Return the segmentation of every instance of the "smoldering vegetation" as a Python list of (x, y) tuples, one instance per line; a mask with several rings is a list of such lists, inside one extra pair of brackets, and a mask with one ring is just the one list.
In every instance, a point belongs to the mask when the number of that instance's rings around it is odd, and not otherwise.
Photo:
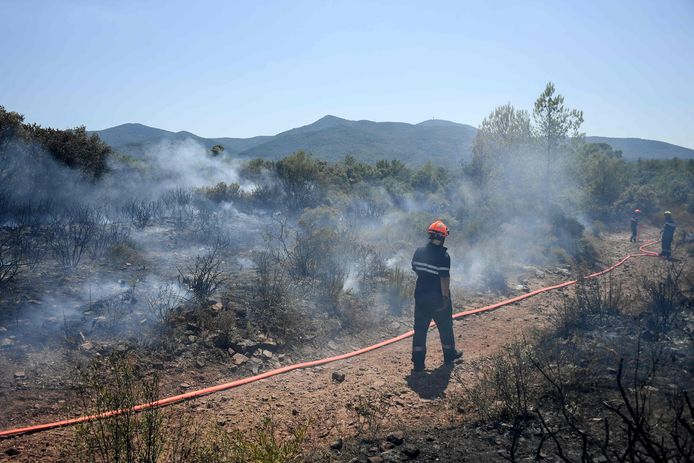
[(465, 393), (453, 399), (462, 413), (470, 413), (471, 423), (456, 432), (470, 446), (476, 446), (482, 451), (488, 444), (484, 437), (498, 443), (500, 459), (511, 462), (552, 458), (567, 462), (590, 461), (682, 462), (691, 460), (694, 453), (694, 409), (692, 405), (691, 372), (694, 359), (691, 336), (694, 325), (691, 310), (691, 271), (680, 265), (671, 264), (641, 277), (634, 290), (628, 292), (616, 281), (584, 280), (553, 316), (553, 326), (536, 334), (519, 338), (502, 351), (473, 365), (476, 375), (475, 381), (464, 379)]
[[(249, 374), (329, 351), (339, 352), (407, 330), (411, 321), (413, 278), (409, 262), (415, 247), (425, 243), (427, 225), (439, 217), (453, 230), (446, 243), (453, 260), (454, 303), (458, 306), (471, 295), (488, 297), (529, 290), (528, 280), (563, 280), (601, 264), (596, 250), (603, 232), (621, 225), (630, 209), (639, 206), (652, 221), (664, 207), (690, 220), (693, 164), (674, 161), (628, 165), (607, 145), (584, 145), (580, 131), (582, 113), (564, 107), (563, 99), (549, 84), (530, 113), (507, 105), (496, 108), (480, 125), (472, 161), (449, 170), (428, 163), (415, 170), (396, 160), (366, 164), (349, 157), (338, 163), (327, 163), (300, 151), (277, 161), (232, 159), (218, 148), (211, 153), (191, 140), (158, 144), (138, 158), (116, 153), (82, 128), (62, 131), (26, 124), (20, 115), (0, 109), (0, 338), (2, 383), (14, 386), (76, 384), (87, 388), (86, 412), (125, 407), (158, 395), (156, 375), (139, 386), (137, 381), (155, 370), (204, 372), (209, 364), (217, 375)], [(529, 450), (520, 438), (535, 432), (537, 454), (577, 452), (588, 459), (600, 454), (611, 460), (619, 446), (631, 454), (685, 451), (691, 457), (691, 441), (681, 436), (682, 426), (691, 426), (691, 397), (680, 390), (680, 378), (663, 377), (675, 384), (672, 395), (657, 396), (660, 404), (672, 396), (674, 407), (662, 407), (670, 438), (662, 434), (643, 405), (633, 413), (628, 408), (671, 386), (644, 382), (626, 384), (626, 378), (643, 378), (644, 345), (648, 348), (648, 368), (660, 366), (656, 343), (638, 343), (652, 336), (683, 341), (686, 331), (678, 322), (685, 311), (680, 289), (661, 290), (656, 280), (643, 287), (653, 304), (631, 319), (616, 318), (625, 310), (615, 293), (584, 286), (557, 317), (555, 344), (518, 345), (482, 368), (476, 412), (482, 420), (503, 420), (510, 460)], [(80, 430), (80, 444), (89, 452), (112, 449), (92, 459), (107, 462), (128, 449), (152, 453), (147, 461), (169, 461), (165, 455), (177, 455), (175, 435), (165, 436), (174, 447), (160, 445), (163, 416), (155, 412), (136, 416), (130, 414)], [(635, 349), (621, 352), (623, 360), (607, 380), (589, 366), (606, 366), (604, 359), (566, 360), (569, 354), (586, 351), (579, 328), (600, 339), (606, 322)], [(563, 373), (595, 377), (593, 388), (613, 386), (603, 433), (572, 405), (579, 386)], [(226, 448), (230, 456), (269, 450), (242, 436), (231, 442), (221, 433), (191, 450), (204, 462), (213, 449)], [(267, 426), (258, 436), (262, 444), (296, 459), (303, 436), (298, 430), (288, 443), (274, 442), (274, 430)], [(130, 363), (101, 368), (99, 361), (126, 355)], [(76, 363), (88, 374), (75, 382), (67, 370)], [(113, 373), (120, 389), (113, 391), (98, 387)], [(563, 443), (569, 439), (586, 444), (580, 449)], [(676, 239), (676, 246), (689, 246), (686, 235)], [(638, 319), (654, 329), (636, 328)], [(674, 347), (665, 354), (680, 359)], [(618, 425), (630, 431), (614, 434)]]
[[(113, 152), (98, 139), (80, 129), (57, 131), (26, 124), (18, 114), (0, 110), (0, 312), (1, 344), (21, 358), (44, 347), (65, 345), (88, 356), (119, 350), (143, 349), (165, 361), (179, 361), (203, 368), (209, 362), (230, 362), (238, 371), (255, 371), (290, 360), (287, 352), (304, 356), (306, 348), (340, 350), (404, 330), (409, 322), (414, 277), (409, 264), (414, 248), (425, 243), (425, 227), (436, 218), (444, 219), (453, 232), (446, 243), (453, 260), (454, 294), (509, 293), (528, 290), (527, 276), (542, 275), (545, 267), (561, 270), (556, 278), (566, 279), (578, 266), (598, 266), (594, 244), (635, 199), (623, 192), (629, 170), (609, 146), (584, 145), (580, 135), (581, 113), (563, 107), (563, 99), (549, 84), (532, 113), (506, 105), (495, 109), (481, 124), (471, 162), (447, 170), (429, 163), (415, 170), (396, 160), (365, 164), (348, 157), (338, 163), (327, 163), (300, 151), (277, 161), (233, 159), (218, 148), (211, 153), (191, 140), (161, 143), (137, 158)], [(661, 199), (649, 196), (654, 214)], [(653, 181), (646, 175), (633, 181)], [(595, 174), (617, 172), (618, 177)], [(612, 178), (622, 179), (614, 189)]]

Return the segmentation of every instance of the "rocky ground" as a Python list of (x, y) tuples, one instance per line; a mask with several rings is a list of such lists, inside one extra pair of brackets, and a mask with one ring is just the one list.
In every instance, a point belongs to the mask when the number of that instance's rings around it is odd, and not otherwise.
[[(416, 375), (410, 373), (410, 344), (408, 340), (347, 360), (320, 367), (296, 371), (178, 405), (172, 407), (227, 429), (252, 429), (266, 416), (288, 427), (308, 423), (307, 459), (315, 461), (399, 461), (410, 459), (425, 461), (503, 461), (498, 444), (500, 430), (469, 426), (453, 399), (461, 395), (474, 377), (474, 361), (489, 355), (525, 333), (545, 326), (556, 307), (573, 291), (564, 288), (498, 310), (468, 317), (455, 323), (456, 337), (465, 354), (465, 360), (451, 369), (443, 367), (436, 331), (430, 332), (426, 373)], [(353, 334), (286, 352), (271, 339), (250, 339), (234, 345), (225, 352), (209, 355), (200, 339), (199, 327), (188, 326), (190, 345), (202, 347), (174, 360), (143, 358), (143, 364), (161, 371), (163, 396), (212, 385), (298, 361), (349, 351), (409, 329), (409, 319), (394, 317), (385, 332)], [(3, 349), (0, 358), (2, 412), (0, 416), (0, 425), (4, 428), (56, 420), (71, 414), (74, 396), (63, 368), (72, 354), (68, 351), (29, 349), (19, 354), (13, 349)], [(61, 429), (0, 441), (0, 461), (61, 461), (68, 454), (75, 430)], [(529, 270), (512, 286), (517, 294), (569, 279), (573, 269), (565, 266)], [(606, 264), (637, 250), (624, 233), (604, 236), (600, 244), (601, 260)], [(461, 294), (456, 294), (456, 310), (479, 307), (506, 297), (493, 294)], [(625, 284), (655, 263), (653, 258), (631, 260), (613, 274)], [(9, 327), (1, 327), (0, 346), (7, 348), (21, 342)], [(79, 347), (82, 351), (96, 349), (84, 340)]]

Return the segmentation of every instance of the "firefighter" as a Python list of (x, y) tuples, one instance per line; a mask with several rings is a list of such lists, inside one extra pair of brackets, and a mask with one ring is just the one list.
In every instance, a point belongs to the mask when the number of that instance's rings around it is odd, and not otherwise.
[(673, 221), (671, 212), (666, 210), (664, 214), (665, 222), (661, 234), (661, 241), (662, 249), (660, 255), (668, 259), (668, 261), (671, 257), (671, 247), (676, 227), (676, 223)]
[(414, 371), (423, 371), (425, 366), (426, 348), (426, 338), (430, 323), (433, 319), (438, 327), (444, 358), (444, 362), (448, 365), (452, 365), (456, 359), (462, 357), (462, 352), (456, 350), (453, 330), (452, 307), (450, 288), (450, 257), (444, 244), (445, 239), (449, 234), (448, 228), (440, 219), (428, 226), (429, 242), (426, 246), (418, 248), (414, 254), (411, 265), (417, 276), (415, 291), (414, 329), (412, 359)]
[(638, 242), (638, 230), (641, 211), (639, 209), (635, 209), (632, 215), (630, 220), (631, 232), (630, 242)]

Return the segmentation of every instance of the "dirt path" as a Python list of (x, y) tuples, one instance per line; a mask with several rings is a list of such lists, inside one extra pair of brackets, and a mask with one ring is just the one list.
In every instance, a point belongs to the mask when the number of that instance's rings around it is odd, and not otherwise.
[[(437, 330), (431, 330), (428, 339), (427, 371), (414, 377), (410, 373), (410, 339), (406, 340), (359, 357), (312, 369), (295, 371), (173, 407), (190, 410), (194, 416), (230, 429), (250, 430), (268, 415), (280, 423), (300, 423), (310, 419), (309, 443), (323, 449), (334, 438), (355, 436), (359, 424), (349, 405), (360, 397), (384, 400), (388, 406), (383, 429), (414, 430), (454, 424), (459, 418), (447, 398), (461, 393), (462, 387), (448, 369), (439, 368), (442, 360)], [(465, 363), (456, 367), (456, 373), (465, 380), (470, 373), (470, 362), (492, 353), (531, 330), (545, 325), (553, 311), (572, 290), (568, 288), (547, 293), (494, 311), (468, 317), (454, 324), (458, 344), (465, 352)], [(74, 432), (70, 428), (0, 441), (0, 462), (11, 459), (3, 452), (12, 446), (22, 452), (11, 461), (59, 461), (59, 443), (69, 442)], [(613, 234), (605, 237), (602, 243), (604, 263), (613, 262), (629, 253), (638, 251), (638, 247), (629, 243), (627, 234)], [(627, 281), (652, 262), (648, 259), (635, 259), (614, 272), (612, 276)], [(487, 296), (469, 300), (458, 294), (458, 301), (464, 301), (465, 306), (456, 305), (456, 311), (479, 306), (504, 298)], [(568, 278), (558, 273), (552, 274), (548, 269), (546, 277), (529, 280), (531, 290)], [(332, 373), (337, 371), (345, 375), (344, 382), (332, 381)]]

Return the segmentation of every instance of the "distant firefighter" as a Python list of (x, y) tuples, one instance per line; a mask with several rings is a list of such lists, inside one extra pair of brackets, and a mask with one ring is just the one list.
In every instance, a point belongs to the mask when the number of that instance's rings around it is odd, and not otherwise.
[(432, 319), (436, 322), (440, 337), (445, 363), (451, 365), (454, 361), (462, 356), (462, 352), (456, 350), (453, 330), (452, 307), (450, 288), (450, 256), (443, 244), (449, 233), (448, 227), (441, 221), (437, 220), (428, 227), (429, 243), (425, 246), (417, 249), (412, 260), (412, 268), (417, 274), (415, 293), (414, 329), (412, 359), (414, 371), (423, 371), (425, 366), (427, 332)]
[(665, 211), (664, 215), (665, 221), (662, 231), (661, 236), (662, 251), (660, 255), (669, 259), (671, 258), (671, 247), (676, 227), (676, 224), (672, 218), (672, 215), (670, 211)]
[(641, 212), (639, 209), (635, 209), (632, 214), (630, 221), (631, 233), (630, 242), (638, 242), (638, 233), (640, 217)]

